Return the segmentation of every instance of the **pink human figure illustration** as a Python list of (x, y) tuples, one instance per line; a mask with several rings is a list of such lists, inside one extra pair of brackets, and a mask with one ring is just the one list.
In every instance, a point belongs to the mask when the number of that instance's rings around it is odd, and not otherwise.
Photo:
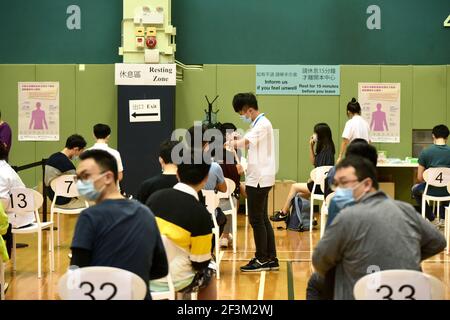
[(40, 130), (44, 129), (44, 125), (45, 125), (45, 129), (48, 129), (48, 127), (45, 116), (45, 111), (41, 110), (41, 103), (37, 101), (36, 106), (36, 110), (32, 111), (31, 122), (30, 120), (29, 129), (31, 129), (34, 121), (34, 125), (33, 129), (36, 130)]
[(382, 111), (381, 110), (382, 106), (379, 102), (376, 107), (377, 109), (378, 110), (372, 113), (372, 118), (371, 122), (370, 127), (373, 131), (384, 131), (384, 126), (386, 127), (386, 131), (388, 131), (388, 127), (386, 117), (386, 113)]

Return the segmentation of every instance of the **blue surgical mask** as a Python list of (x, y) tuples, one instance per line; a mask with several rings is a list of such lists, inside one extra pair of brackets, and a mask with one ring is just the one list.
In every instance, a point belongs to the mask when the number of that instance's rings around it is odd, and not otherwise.
[(355, 202), (355, 200), (353, 194), (353, 188), (344, 188), (338, 187), (335, 192), (335, 194), (332, 200), (334, 200), (334, 201), (338, 207), (338, 208), (342, 208), (347, 205), (351, 203)]
[(240, 119), (246, 123), (250, 123), (249, 124), (252, 122), (251, 118), (248, 118), (244, 115), (240, 115)]
[(102, 189), (99, 191), (95, 189), (94, 182), (104, 175), (100, 175), (100, 176), (93, 180), (78, 180), (77, 183), (77, 187), (79, 194), (87, 199), (87, 200), (92, 201), (96, 201), (99, 197), (101, 194)]

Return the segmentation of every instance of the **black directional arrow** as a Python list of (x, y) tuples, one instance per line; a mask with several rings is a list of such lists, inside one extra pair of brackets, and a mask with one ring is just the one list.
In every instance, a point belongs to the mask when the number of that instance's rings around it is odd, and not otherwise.
[(137, 113), (135, 112), (131, 115), (135, 118), (141, 116), (158, 116), (158, 113)]

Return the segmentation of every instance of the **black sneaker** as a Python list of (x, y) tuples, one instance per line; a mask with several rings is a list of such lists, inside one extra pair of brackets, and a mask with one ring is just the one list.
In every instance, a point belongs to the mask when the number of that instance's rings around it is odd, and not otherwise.
[(244, 266), (239, 267), (242, 272), (255, 272), (266, 271), (270, 270), (270, 269), (269, 265), (268, 267), (269, 261), (264, 262), (260, 262), (258, 259), (254, 258), (246, 265)]
[(274, 213), (274, 215), (270, 217), (270, 220), (275, 222), (284, 221), (287, 219), (288, 214), (283, 213), (282, 211), (277, 211), (279, 212)]
[(268, 267), (269, 266), (271, 271), (277, 271), (279, 270), (279, 266), (278, 259), (276, 258), (272, 260), (271, 259), (268, 263)]

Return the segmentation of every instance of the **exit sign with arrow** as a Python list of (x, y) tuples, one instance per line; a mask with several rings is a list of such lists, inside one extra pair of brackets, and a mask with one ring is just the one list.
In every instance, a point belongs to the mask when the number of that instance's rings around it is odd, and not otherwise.
[(161, 121), (160, 112), (160, 99), (152, 99), (148, 100), (129, 100), (129, 116), (130, 122), (152, 122)]

